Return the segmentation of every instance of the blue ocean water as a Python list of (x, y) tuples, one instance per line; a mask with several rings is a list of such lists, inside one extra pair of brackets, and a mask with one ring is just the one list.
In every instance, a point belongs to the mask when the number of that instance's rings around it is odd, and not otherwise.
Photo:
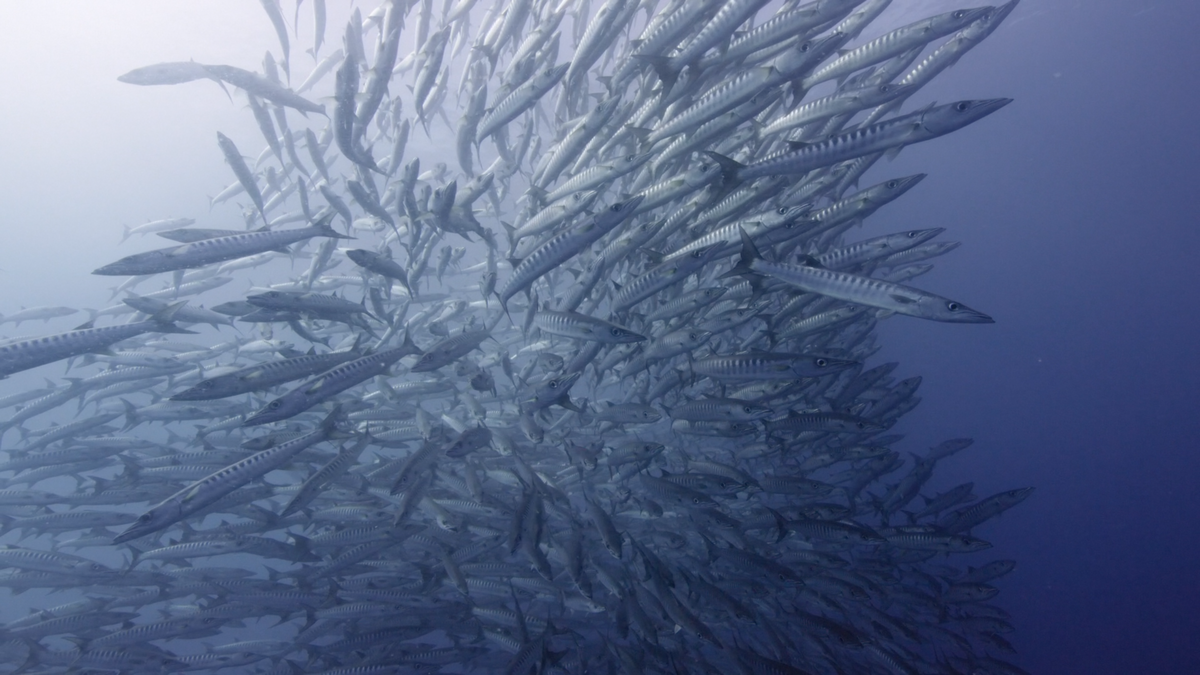
[[(1200, 670), (1195, 606), (1200, 599), (1200, 548), (1191, 535), (1200, 519), (1195, 451), (1200, 425), (1196, 408), (1200, 361), (1195, 355), (1197, 256), (1197, 99), (1190, 89), (1200, 62), (1195, 40), (1200, 10), (1190, 3), (1024, 1), (1000, 30), (922, 92), (922, 101), (1009, 96), (1016, 101), (998, 114), (947, 139), (909, 148), (863, 180), (928, 171), (930, 177), (872, 226), (943, 227), (964, 246), (942, 259), (920, 285), (981, 307), (998, 320), (993, 326), (947, 326), (899, 317), (882, 324), (883, 360), (898, 360), (901, 376), (922, 375), (922, 404), (902, 422), (901, 432), (928, 445), (955, 435), (976, 438), (974, 448), (942, 463), (930, 489), (940, 490), (974, 479), (977, 495), (1034, 485), (1033, 497), (977, 532), (996, 546), (990, 553), (1019, 560), (1018, 570), (1002, 580), (999, 604), (1013, 613), (1015, 662), (1033, 673), (1182, 673)], [(106, 33), (85, 22), (49, 12), (13, 17), (37, 39), (7, 46), (0, 86), (12, 92), (2, 193), (9, 208), (0, 263), (6, 278), (2, 311), (37, 305), (106, 306), (109, 291), (86, 272), (129, 251), (114, 246), (122, 223), (205, 211), (205, 195), (232, 180), (212, 143), (212, 129), (238, 129), (248, 144), (256, 132), (245, 110), (208, 89), (140, 90), (116, 84), (114, 75), (145, 63), (207, 54), (170, 52), (164, 45), (189, 38), (179, 24), (209, 20), (223, 40), (204, 43), (217, 60), (256, 63), (274, 38), (257, 5), (248, 9), (245, 22), (212, 20), (217, 9), (186, 7), (191, 16), (136, 25), (154, 10), (133, 6), (107, 18), (122, 25)], [(146, 118), (130, 101), (172, 100)]]
[(1192, 486), (1200, 471), (1195, 452), (1200, 416), (1196, 412), (1200, 365), (1193, 348), (1200, 326), (1194, 261), (1200, 240), (1194, 221), (1200, 202), (1194, 158), (1200, 139), (1194, 122), (1200, 105), (1184, 79), (1200, 65), (1194, 35), (1200, 21), (1196, 6), (1175, 3), (1025, 2), (978, 53), (936, 82), (938, 100), (965, 91), (1012, 96), (1017, 102), (974, 132), (972, 147), (931, 145), (900, 157), (897, 164), (919, 157), (937, 168), (918, 200), (896, 206), (923, 209), (912, 217), (952, 227), (965, 245), (934, 273), (944, 288), (955, 288), (993, 312), (998, 324), (979, 331), (941, 332), (926, 324), (885, 326), (888, 349), (926, 379), (924, 401), (910, 422), (931, 429), (949, 426), (974, 435), (983, 447), (943, 468), (945, 487), (972, 478), (997, 489), (1033, 484), (1039, 489), (1025, 504), (991, 524), (985, 532), (1020, 564), (1004, 584), (1004, 601), (1019, 628), (1013, 639), (1025, 669), (1039, 673), (1184, 673), (1200, 669), (1195, 607), (1200, 599), (1200, 549), (1190, 535), (1200, 520), (1200, 500)]

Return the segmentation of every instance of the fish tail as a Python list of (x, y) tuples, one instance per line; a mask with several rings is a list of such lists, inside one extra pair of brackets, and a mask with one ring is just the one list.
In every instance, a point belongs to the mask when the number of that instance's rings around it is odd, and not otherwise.
[(672, 57), (653, 55), (639, 55), (635, 55), (635, 57), (650, 65), (658, 76), (662, 84), (663, 95), (665, 96), (669, 92), (676, 82), (681, 71), (676, 65)]
[(763, 257), (752, 240), (743, 228), (739, 228), (742, 245), (739, 261), (727, 272), (719, 278), (726, 278), (736, 276), (746, 277), (753, 287), (761, 287), (761, 275), (753, 270), (753, 263)]
[(342, 235), (338, 233), (332, 228), (331, 223), (335, 214), (333, 213), (328, 213), (318, 221), (311, 226), (318, 231), (318, 236), (324, 236), (339, 239), (354, 239), (356, 238), (348, 235)]
[(156, 324), (154, 331), (164, 333), (195, 334), (196, 332), (181, 327), (174, 323), (174, 316), (182, 307), (186, 305), (186, 301), (181, 301), (172, 304), (156, 312), (150, 316), (150, 320)]
[(717, 163), (721, 170), (722, 180), (722, 185), (726, 186), (727, 191), (731, 190), (741, 182), (738, 177), (739, 171), (745, 167), (745, 165), (729, 157), (713, 151), (704, 151), (704, 154)]

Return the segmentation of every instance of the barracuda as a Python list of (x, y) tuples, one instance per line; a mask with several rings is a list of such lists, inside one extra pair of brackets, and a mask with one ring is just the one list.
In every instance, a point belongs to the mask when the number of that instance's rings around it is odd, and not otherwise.
[(262, 230), (236, 235), (202, 240), (179, 246), (132, 255), (92, 271), (98, 275), (142, 275), (196, 268), (211, 264), (250, 256), (269, 251), (277, 251), (297, 242), (319, 236), (343, 239), (352, 238), (335, 232), (328, 224), (332, 216), (326, 218), (308, 227), (294, 230), (272, 231)]
[(646, 323), (652, 323), (656, 321), (665, 321), (694, 311), (698, 311), (709, 307), (719, 300), (728, 290), (727, 287), (714, 287), (698, 289), (687, 293), (671, 301), (664, 304), (656, 310), (645, 317)]
[(819, 377), (838, 372), (859, 364), (854, 361), (823, 356), (814, 356), (774, 352), (776, 353), (753, 353), (716, 356), (698, 360), (692, 364), (692, 371), (699, 375), (711, 377), (716, 379), (737, 381), (787, 379), (806, 377)]
[(577, 174), (557, 188), (544, 196), (544, 203), (552, 204), (572, 194), (594, 188), (611, 182), (642, 167), (653, 155), (648, 153), (628, 155), (590, 168)]
[(565, 202), (552, 204), (539, 211), (527, 221), (519, 227), (509, 233), (509, 239), (514, 244), (524, 238), (534, 236), (555, 228), (587, 211), (599, 196), (599, 192), (595, 191), (573, 193)]
[(919, 46), (962, 29), (986, 14), (991, 7), (959, 10), (934, 16), (897, 29), (844, 54), (826, 66), (815, 71), (804, 80), (803, 87), (808, 89), (823, 81), (839, 78), (865, 67), (885, 60)]
[(846, 269), (877, 260), (921, 245), (944, 232), (945, 228), (931, 228), (922, 230), (911, 230), (906, 232), (880, 236), (835, 249), (815, 257), (818, 264), (828, 269)]
[(583, 340), (591, 340), (610, 344), (632, 343), (644, 341), (646, 337), (620, 325), (578, 313), (547, 310), (541, 310), (534, 319), (534, 324), (547, 333)]
[(1010, 103), (1010, 98), (982, 100), (965, 100), (916, 112), (837, 135), (826, 140), (808, 145), (798, 150), (746, 166), (714, 152), (707, 153), (724, 166), (727, 173), (740, 182), (764, 176), (795, 175), (873, 153), (885, 151), (894, 151), (905, 146), (939, 137), (966, 126), (992, 113)]
[(512, 274), (497, 293), (502, 306), (506, 308), (508, 300), (517, 293), (527, 289), (532, 283), (551, 270), (558, 267), (625, 221), (642, 200), (641, 196), (614, 204), (588, 219), (585, 223), (555, 236), (537, 248), (526, 258), (515, 265)]
[(326, 354), (310, 354), (249, 367), (216, 377), (207, 379), (192, 387), (170, 397), (172, 401), (210, 400), (229, 397), (253, 391), (262, 391), (286, 382), (324, 372), (340, 364), (360, 356), (358, 352), (349, 351)]
[(579, 154), (587, 144), (613, 116), (621, 101), (620, 96), (612, 96), (599, 103), (575, 126), (567, 134), (548, 157), (547, 162), (535, 177), (534, 182), (544, 189), (555, 181), (566, 167), (577, 159)]
[(763, 406), (750, 401), (724, 398), (709, 398), (698, 401), (687, 403), (667, 410), (668, 414), (673, 420), (680, 420), (696, 422), (748, 422), (762, 419), (770, 415), (772, 411), (769, 407)]
[(769, 246), (785, 242), (804, 233), (812, 227), (813, 223), (802, 217), (811, 210), (805, 206), (782, 207), (781, 208), (723, 226), (666, 255), (664, 261), (673, 260), (687, 255), (699, 249), (713, 247), (718, 249), (717, 256), (735, 250), (741, 243), (740, 232), (745, 231), (762, 246)]
[(490, 337), (490, 333), (486, 330), (476, 330), (449, 337), (437, 343), (421, 354), (419, 360), (411, 367), (411, 372), (425, 372), (432, 371), (450, 364), (477, 348), (482, 342)]
[(789, 130), (836, 116), (853, 114), (865, 109), (884, 105), (892, 101), (906, 97), (916, 91), (916, 85), (890, 84), (872, 85), (833, 94), (810, 102), (800, 106), (788, 114), (773, 121), (759, 130), (759, 134), (764, 136)]
[(718, 256), (719, 249), (716, 245), (697, 249), (666, 262), (646, 272), (622, 288), (612, 300), (611, 310), (614, 315), (621, 313), (642, 301), (677, 283), (682, 283), (688, 276), (701, 270)]
[(707, 68), (720, 63), (726, 63), (772, 47), (796, 36), (802, 36), (815, 28), (844, 18), (861, 0), (820, 0), (789, 11), (780, 13), (750, 30), (734, 38), (723, 53), (707, 57), (700, 62), (700, 68)]
[(395, 363), (405, 356), (421, 353), (406, 332), (404, 343), (400, 346), (372, 353), (338, 365), (318, 375), (272, 401), (244, 421), (242, 427), (248, 427), (275, 422), (290, 418), (348, 389), (385, 372)]
[(88, 353), (102, 351), (120, 341), (150, 332), (190, 334), (194, 332), (177, 326), (173, 323), (174, 314), (185, 304), (181, 302), (173, 304), (153, 315), (147, 320), (122, 325), (97, 328), (90, 327), (91, 322), (76, 330), (44, 337), (17, 341), (0, 347), (0, 378), (47, 364)]
[(113, 539), (114, 544), (131, 541), (166, 528), (173, 524), (200, 512), (240, 487), (288, 463), (300, 452), (333, 436), (341, 413), (340, 407), (335, 407), (317, 429), (298, 438), (262, 451), (222, 469), (186, 487), (144, 513), (129, 527)]
[(489, 112), (484, 116), (477, 131), (476, 138), (478, 142), (492, 135), (537, 103), (539, 99), (559, 82), (567, 72), (570, 64), (562, 64), (545, 69), (518, 88), (501, 101)]
[(959, 302), (913, 288), (862, 276), (829, 270), (813, 266), (770, 262), (763, 259), (751, 239), (743, 232), (743, 246), (739, 264), (728, 274), (757, 275), (771, 277), (803, 290), (854, 303), (883, 309), (919, 318), (952, 323), (995, 323), (992, 318)]

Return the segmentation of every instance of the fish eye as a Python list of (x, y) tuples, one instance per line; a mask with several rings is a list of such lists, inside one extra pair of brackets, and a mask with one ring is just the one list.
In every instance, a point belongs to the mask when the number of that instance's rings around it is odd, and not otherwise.
[(963, 18), (966, 14), (967, 13), (963, 10), (959, 10), (953, 13), (953, 18), (958, 19), (959, 19)]
[(749, 414), (753, 412), (752, 408), (749, 406), (744, 406), (743, 409), (745, 413)]
[(696, 333), (689, 333), (689, 339), (692, 340), (696, 340), (698, 337)]
[(274, 409), (278, 409), (282, 404), (281, 400), (276, 400), (271, 402), (268, 406), (268, 408), (274, 410)]
[(610, 207), (610, 211), (615, 212), (616, 212), (620, 211), (623, 205), (619, 203), (615, 204)]
[(964, 112), (969, 109), (970, 105), (967, 101), (962, 101), (955, 105), (955, 109), (960, 112)]
[(626, 162), (630, 162), (634, 161), (636, 156), (634, 155), (630, 155), (626, 157)]
[(777, 213), (781, 215), (786, 215), (786, 214), (788, 210), (786, 207), (779, 207), (781, 208), (777, 209)]
[(815, 362), (818, 367), (824, 367), (828, 365), (828, 360), (824, 358), (818, 358)]
[(909, 238), (914, 238), (918, 235), (918, 231), (909, 231), (906, 236)]
[(806, 52), (810, 50), (811, 46), (811, 42), (805, 42), (800, 45), (798, 49), (802, 52)]
[(693, 497), (692, 501), (693, 501), (694, 504), (698, 504), (697, 505), (701, 503), (701, 501), (699, 497)]
[(557, 380), (553, 380), (548, 383), (549, 388), (554, 389), (558, 388), (558, 382)]
[(886, 183), (886, 187), (890, 189), (893, 189), (897, 187), (899, 183), (895, 180), (891, 180)]
[(701, 248), (703, 249), (698, 249), (691, 254), (691, 258), (698, 259), (703, 256), (707, 249)]
[(623, 332), (618, 328), (612, 328), (610, 333), (614, 336), (620, 336)]
[(136, 521), (140, 523), (145, 523), (151, 521), (151, 515), (148, 513), (140, 516)]
[(884, 93), (889, 92), (894, 88), (893, 85), (889, 84), (885, 84), (880, 86), (879, 90)]
[(947, 308), (951, 311), (958, 311), (961, 307), (959, 303), (951, 301), (947, 303)]

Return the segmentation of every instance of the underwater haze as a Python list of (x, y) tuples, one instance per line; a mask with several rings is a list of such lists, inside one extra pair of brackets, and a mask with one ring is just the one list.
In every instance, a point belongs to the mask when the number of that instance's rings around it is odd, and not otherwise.
[(1179, 673), (1200, 670), (1197, 463), (1196, 250), (1198, 103), (1187, 87), (1200, 62), (1200, 9), (1188, 3), (1030, 0), (978, 7), (941, 0), (565, 0), (227, 1), (0, 4), (3, 26), (4, 243), (0, 255), (0, 672), (400, 673), (404, 672)]

